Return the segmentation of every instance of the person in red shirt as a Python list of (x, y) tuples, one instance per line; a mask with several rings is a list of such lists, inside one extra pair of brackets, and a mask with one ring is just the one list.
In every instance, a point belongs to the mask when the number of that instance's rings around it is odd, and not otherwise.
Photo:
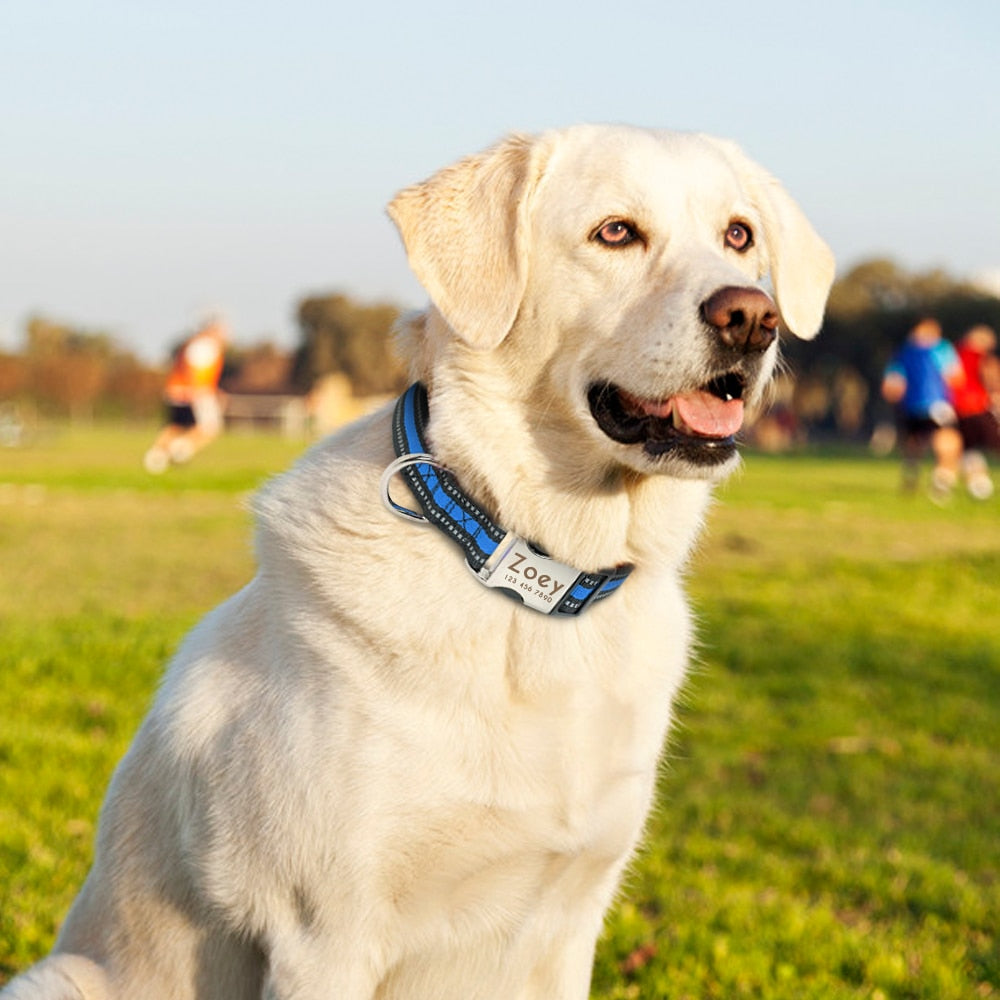
[(228, 331), (221, 321), (213, 319), (202, 326), (176, 353), (164, 390), (166, 422), (144, 459), (145, 468), (152, 473), (162, 473), (172, 463), (179, 464), (187, 461), (220, 433), (222, 425), (222, 407), (218, 386), (223, 367)]
[(963, 441), (963, 470), (970, 495), (978, 499), (988, 499), (994, 492), (985, 453), (1000, 454), (1000, 361), (995, 353), (997, 342), (996, 333), (989, 326), (977, 325), (969, 330), (958, 343), (958, 354), (966, 378), (953, 390), (953, 404), (958, 417), (958, 425)]

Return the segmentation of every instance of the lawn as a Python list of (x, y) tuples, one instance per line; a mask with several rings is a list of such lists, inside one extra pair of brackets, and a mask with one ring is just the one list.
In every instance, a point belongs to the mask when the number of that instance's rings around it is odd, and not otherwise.
[[(861, 455), (748, 456), (744, 471), (722, 489), (690, 572), (690, 590), (701, 622), (699, 651), (664, 759), (658, 808), (598, 952), (592, 996), (601, 1000), (633, 998), (872, 998), (876, 1000), (1000, 997), (1000, 499), (981, 505), (959, 496), (946, 508), (898, 494), (896, 462)], [(89, 864), (96, 812), (111, 772), (145, 710), (166, 658), (198, 616), (248, 580), (253, 571), (246, 497), (261, 481), (293, 460), (304, 444), (268, 437), (228, 437), (187, 468), (153, 479), (140, 469), (148, 432), (94, 429), (52, 434), (23, 448), (0, 453), (0, 982), (45, 952)]]

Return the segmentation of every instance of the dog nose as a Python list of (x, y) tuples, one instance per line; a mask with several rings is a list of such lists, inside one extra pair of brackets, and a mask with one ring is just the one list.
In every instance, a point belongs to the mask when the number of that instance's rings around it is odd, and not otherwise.
[(717, 333), (722, 342), (728, 347), (748, 352), (758, 352), (767, 349), (777, 336), (778, 318), (777, 307), (769, 295), (759, 288), (728, 286), (719, 289), (701, 304), (701, 313), (703, 318)]

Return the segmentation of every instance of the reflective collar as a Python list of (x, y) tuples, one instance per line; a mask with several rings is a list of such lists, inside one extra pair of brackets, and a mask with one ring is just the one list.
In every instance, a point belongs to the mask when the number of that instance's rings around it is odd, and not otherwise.
[[(525, 539), (500, 527), (460, 488), (454, 475), (428, 453), (424, 433), (428, 417), (428, 397), (423, 383), (412, 384), (396, 403), (392, 428), (393, 444), (397, 459), (387, 467), (381, 478), (381, 497), (390, 511), (414, 521), (434, 524), (463, 548), (469, 568), (481, 583), (520, 599), (527, 607), (545, 614), (575, 615), (615, 592), (633, 569), (629, 564), (593, 572), (583, 572), (548, 557), (543, 551)], [(398, 473), (403, 474), (419, 502), (423, 514), (395, 503), (389, 493), (390, 480)]]

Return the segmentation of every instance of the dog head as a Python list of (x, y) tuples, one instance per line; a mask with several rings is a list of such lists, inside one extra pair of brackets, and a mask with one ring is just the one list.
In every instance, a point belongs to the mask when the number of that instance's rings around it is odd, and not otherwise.
[[(776, 362), (779, 326), (806, 339), (817, 334), (834, 271), (833, 256), (781, 185), (731, 143), (705, 136), (612, 126), (580, 126), (535, 137), (515, 136), (400, 193), (389, 206), (414, 270), (459, 355), (472, 353), (509, 374), (505, 391), (520, 395), (523, 404), (544, 399), (550, 434), (586, 441), (604, 460), (645, 473), (714, 479), (733, 465), (745, 405), (759, 401)], [(774, 296), (761, 284), (769, 277)]]

